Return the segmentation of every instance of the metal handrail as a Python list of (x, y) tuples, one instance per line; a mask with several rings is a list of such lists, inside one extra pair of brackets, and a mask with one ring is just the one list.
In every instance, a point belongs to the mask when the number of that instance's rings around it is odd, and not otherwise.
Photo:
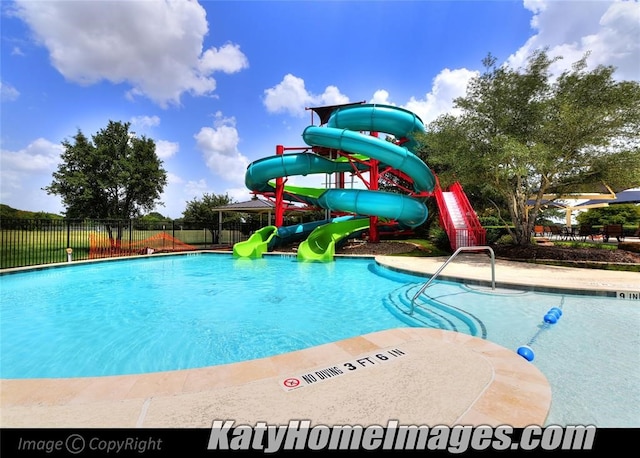
[(433, 275), (420, 289), (414, 296), (411, 301), (411, 307), (409, 315), (412, 315), (415, 309), (415, 301), (430, 285), (445, 267), (462, 251), (472, 251), (487, 250), (490, 252), (491, 260), (491, 272), (492, 278), (491, 283), (492, 287), (495, 291), (495, 257), (493, 249), (488, 246), (476, 246), (474, 247), (459, 247), (443, 264)]

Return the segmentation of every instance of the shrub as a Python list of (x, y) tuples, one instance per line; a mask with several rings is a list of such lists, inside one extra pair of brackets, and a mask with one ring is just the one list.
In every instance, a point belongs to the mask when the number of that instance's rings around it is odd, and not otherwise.
[(497, 239), (495, 243), (497, 245), (513, 245), (514, 243), (512, 236), (508, 234), (504, 234)]
[(492, 216), (480, 216), (478, 219), (483, 227), (494, 226), (499, 226), (501, 225), (501, 221), (496, 217)]
[(636, 253), (640, 253), (640, 244), (638, 243), (626, 242), (619, 242), (618, 245), (618, 249), (619, 249)]
[(433, 225), (430, 229), (430, 236), (429, 238), (437, 248), (444, 251), (449, 252), (451, 251), (451, 247), (450, 242), (448, 236), (444, 230), (438, 225)]

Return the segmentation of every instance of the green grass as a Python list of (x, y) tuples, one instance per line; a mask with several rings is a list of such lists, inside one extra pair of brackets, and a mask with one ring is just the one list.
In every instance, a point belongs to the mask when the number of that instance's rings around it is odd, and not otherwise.
[(587, 261), (564, 261), (546, 260), (542, 261), (538, 260), (527, 261), (527, 262), (540, 265), (548, 265), (564, 267), (579, 268), (599, 270), (621, 271), (640, 272), (640, 265), (615, 264), (609, 263), (599, 263)]
[(578, 248), (599, 249), (616, 250), (618, 245), (613, 244), (598, 242), (591, 242), (569, 241), (553, 241), (554, 245), (557, 246), (572, 248)]
[[(581, 262), (576, 262), (556, 260), (546, 260), (542, 261), (536, 260), (531, 260), (530, 263), (545, 265), (603, 270), (640, 272), (640, 265), (634, 265), (608, 264), (585, 261)], [(410, 252), (391, 255), (394, 256), (417, 257), (428, 257), (451, 256), (451, 252), (442, 250), (437, 247), (430, 241), (422, 239), (409, 239), (407, 240), (400, 240), (397, 242), (406, 242), (416, 245), (416, 248)], [(615, 250), (619, 248), (615, 244), (582, 242), (580, 241), (565, 241), (563, 242), (554, 242), (555, 245), (571, 248), (581, 248), (596, 249)]]
[(392, 256), (418, 257), (431, 257), (450, 256), (452, 253), (448, 251), (444, 251), (434, 245), (434, 243), (428, 240), (422, 239), (408, 239), (404, 240), (398, 240), (398, 242), (410, 243), (416, 246), (412, 251), (406, 253), (396, 254)]
[[(109, 248), (107, 232), (86, 230), (69, 231), (62, 229), (60, 230), (3, 230), (0, 234), (0, 268), (4, 269), (13, 267), (67, 262), (67, 247), (71, 247), (73, 251), (72, 260), (83, 260), (89, 258), (91, 236), (98, 239), (100, 247)], [(187, 230), (165, 231), (169, 235), (173, 235), (176, 239), (199, 248), (212, 245), (212, 237), (209, 230), (200, 230)], [(122, 237), (123, 246), (128, 246), (130, 241), (136, 245), (145, 240), (164, 231), (156, 230), (124, 230)], [(223, 230), (219, 239), (219, 243), (224, 244), (240, 238), (240, 234), (236, 231)], [(172, 249), (169, 241), (166, 249)], [(162, 250), (162, 245), (155, 248)]]

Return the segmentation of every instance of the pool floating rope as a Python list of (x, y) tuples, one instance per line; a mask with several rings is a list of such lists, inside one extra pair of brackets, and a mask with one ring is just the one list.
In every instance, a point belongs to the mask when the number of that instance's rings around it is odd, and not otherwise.
[(534, 360), (535, 354), (531, 346), (535, 341), (540, 333), (546, 329), (550, 326), (558, 322), (563, 313), (561, 308), (564, 301), (564, 296), (561, 303), (559, 307), (553, 307), (544, 315), (543, 320), (543, 324), (536, 334), (534, 335), (526, 345), (521, 346), (517, 349), (517, 353), (528, 361), (530, 362)]

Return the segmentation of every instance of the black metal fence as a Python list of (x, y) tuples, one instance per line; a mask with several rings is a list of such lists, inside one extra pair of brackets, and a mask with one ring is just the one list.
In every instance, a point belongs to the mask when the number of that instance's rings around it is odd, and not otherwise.
[(224, 222), (220, 226), (216, 221), (208, 222), (146, 221), (137, 219), (122, 220), (15, 219), (1, 218), (0, 223), (0, 269), (110, 257), (207, 249), (231, 249), (233, 244), (247, 239), (256, 228), (254, 223)]

